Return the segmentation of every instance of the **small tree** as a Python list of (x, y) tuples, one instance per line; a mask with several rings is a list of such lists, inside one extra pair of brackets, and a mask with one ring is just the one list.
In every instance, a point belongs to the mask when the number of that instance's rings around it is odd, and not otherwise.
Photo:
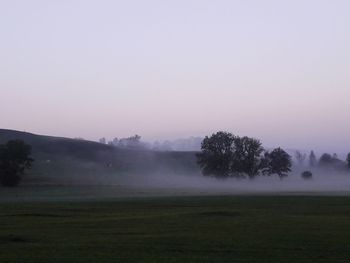
[(295, 154), (295, 158), (297, 161), (299, 165), (299, 166), (303, 166), (306, 158), (306, 154), (301, 153), (300, 151), (296, 151)]
[(309, 156), (309, 163), (310, 167), (315, 167), (317, 162), (316, 156), (314, 152), (315, 151), (311, 151), (310, 155)]
[(304, 171), (301, 176), (303, 176), (301, 177), (305, 180), (309, 180), (312, 179), (313, 175), (312, 172), (308, 171)]
[(18, 185), (25, 170), (26, 169), (30, 168), (33, 161), (33, 159), (29, 157), (31, 153), (31, 146), (25, 143), (21, 140), (10, 140), (7, 144), (0, 147), (0, 181), (1, 185), (6, 186), (12, 187)]
[(350, 152), (347, 156), (347, 163), (349, 169), (350, 167)]
[(291, 156), (281, 148), (276, 148), (278, 149), (274, 149), (271, 153), (267, 152), (265, 154), (265, 163), (266, 167), (265, 169), (265, 173), (269, 175), (276, 174), (281, 178), (285, 177), (291, 170), (292, 165)]

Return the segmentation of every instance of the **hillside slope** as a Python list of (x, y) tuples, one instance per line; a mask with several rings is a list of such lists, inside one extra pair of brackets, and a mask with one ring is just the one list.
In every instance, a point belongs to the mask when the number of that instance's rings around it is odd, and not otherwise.
[(35, 160), (33, 168), (28, 172), (25, 178), (25, 183), (84, 183), (88, 184), (95, 183), (110, 183), (119, 182), (121, 178), (125, 179), (130, 175), (138, 174), (146, 177), (147, 175), (157, 173), (197, 174), (199, 171), (196, 162), (195, 152), (159, 152), (147, 150), (142, 150), (119, 148), (91, 141), (72, 139), (60, 137), (45, 136), (12, 130), (0, 129), (0, 144), (6, 143), (8, 140), (21, 139), (32, 146), (33, 157)]

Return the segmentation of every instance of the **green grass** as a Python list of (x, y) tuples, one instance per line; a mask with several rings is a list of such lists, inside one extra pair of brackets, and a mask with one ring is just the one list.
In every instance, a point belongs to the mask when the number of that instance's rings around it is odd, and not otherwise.
[(125, 199), (95, 202), (39, 202), (24, 203), (16, 202), (0, 204), (0, 262), (218, 262), (327, 262), (350, 262), (350, 197), (298, 197), (274, 196), (242, 197), (192, 197)]

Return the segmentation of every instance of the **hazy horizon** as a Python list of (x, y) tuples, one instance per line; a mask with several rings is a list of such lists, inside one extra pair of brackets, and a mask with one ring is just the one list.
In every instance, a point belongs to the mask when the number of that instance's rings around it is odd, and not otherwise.
[(245, 135), (258, 138), (267, 146), (345, 153), (350, 151), (350, 126), (347, 122), (350, 115), (350, 74), (350, 28), (350, 1), (340, 0), (279, 1), (275, 0), (259, 1), (198, 0), (176, 1), (46, 1), (42, 0), (24, 1), (17, 0), (0, 2), (0, 30), (2, 37), (0, 44), (0, 87), (2, 101), (0, 105), (0, 128), (13, 129), (41, 134), (83, 138), (96, 141), (100, 137), (114, 138), (139, 134), (147, 141), (158, 139), (164, 140), (208, 135), (219, 130), (226, 130), (241, 136)]

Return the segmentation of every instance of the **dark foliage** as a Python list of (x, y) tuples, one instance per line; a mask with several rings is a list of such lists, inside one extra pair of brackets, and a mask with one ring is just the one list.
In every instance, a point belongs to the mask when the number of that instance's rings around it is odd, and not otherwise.
[(350, 152), (347, 156), (347, 163), (349, 169), (350, 167)]
[(292, 165), (291, 156), (286, 152), (280, 148), (276, 148), (271, 152), (266, 152), (265, 155), (266, 168), (264, 169), (265, 173), (269, 175), (276, 174), (281, 178), (285, 177), (291, 170)]
[(220, 131), (214, 134), (210, 137), (206, 136), (203, 141), (201, 146), (202, 152), (197, 155), (198, 160), (198, 164), (201, 166), (203, 174), (206, 175), (225, 178), (226, 177), (232, 176), (232, 168), (235, 150), (234, 147), (235, 136), (227, 132)]
[(249, 178), (253, 178), (258, 175), (262, 167), (262, 161), (263, 157), (262, 154), (264, 150), (260, 141), (256, 139), (247, 137), (238, 138), (240, 137), (235, 137), (234, 142), (234, 152), (233, 159), (232, 172), (239, 175), (246, 174)]
[(291, 163), (291, 157), (282, 150), (278, 149), (264, 155), (264, 149), (260, 141), (256, 139), (247, 137), (241, 137), (235, 136), (230, 133), (221, 131), (205, 138), (202, 144), (202, 152), (197, 155), (199, 165), (201, 166), (203, 174), (206, 175), (222, 178), (233, 177), (247, 177), (251, 179), (261, 174), (277, 174), (283, 176), (290, 171)]
[(304, 180), (308, 180), (312, 179), (313, 175), (312, 172), (308, 171), (304, 171), (301, 175)]
[(21, 140), (11, 140), (5, 144), (0, 146), (0, 181), (1, 185), (10, 187), (18, 185), (25, 170), (26, 169), (30, 168), (33, 161), (33, 159), (29, 157), (31, 153), (31, 146), (27, 144)]
[(338, 170), (343, 170), (347, 167), (346, 162), (343, 161), (338, 158), (337, 154), (333, 154), (333, 155), (326, 153), (322, 155), (319, 161), (319, 165), (324, 168), (330, 168)]
[(319, 163), (321, 164), (319, 165), (327, 165), (332, 164), (333, 160), (333, 156), (332, 158), (331, 154), (325, 153), (320, 157)]

